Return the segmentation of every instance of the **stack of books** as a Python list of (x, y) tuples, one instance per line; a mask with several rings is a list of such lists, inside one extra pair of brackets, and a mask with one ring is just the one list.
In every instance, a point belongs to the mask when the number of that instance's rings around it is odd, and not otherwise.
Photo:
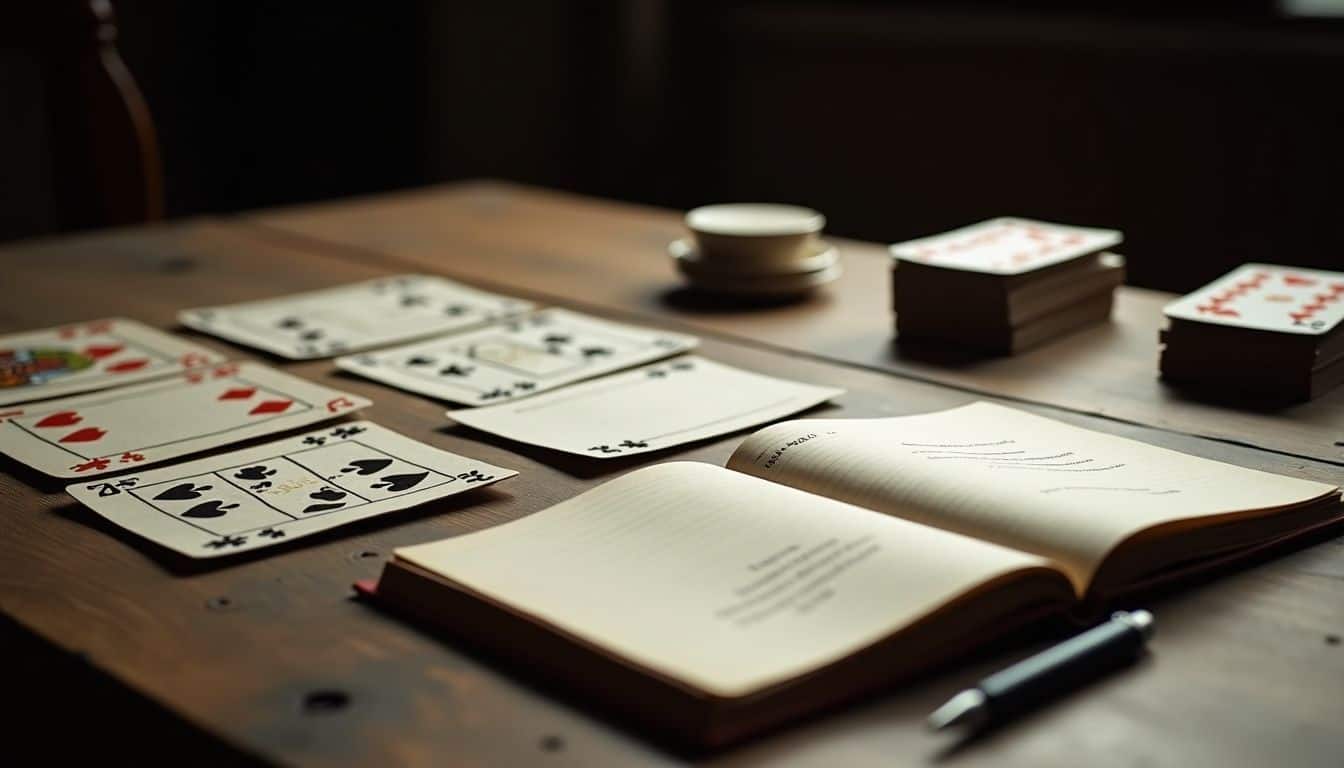
[(1014, 354), (1083, 327), (1108, 320), (1115, 287), (1125, 280), (1124, 258), (1105, 251), (1123, 240), (1119, 231), (1068, 226), (1015, 218), (997, 218), (938, 235), (889, 246), (893, 261), (893, 304), (900, 343), (927, 341), (953, 344), (999, 354)]
[(1249, 263), (1164, 308), (1170, 327), (1159, 335), (1163, 346), (1159, 368), (1164, 379), (1186, 390), (1223, 399), (1249, 398), (1271, 402), (1309, 401), (1344, 381), (1344, 273)]

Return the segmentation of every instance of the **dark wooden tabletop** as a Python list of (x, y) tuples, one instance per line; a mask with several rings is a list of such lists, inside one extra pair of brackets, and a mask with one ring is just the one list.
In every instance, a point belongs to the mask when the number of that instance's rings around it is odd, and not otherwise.
[[(153, 702), (176, 725), (268, 762), (378, 765), (621, 765), (651, 763), (874, 765), (1337, 765), (1344, 743), (1344, 645), (1344, 539), (1325, 539), (1151, 599), (1160, 627), (1145, 661), (1015, 725), (959, 749), (922, 729), (923, 716), (945, 696), (1050, 638), (1031, 635), (878, 696), (723, 752), (694, 758), (670, 752), (621, 726), (619, 718), (530, 683), (527, 674), (373, 610), (352, 598), (351, 581), (375, 576), (393, 548), (479, 529), (533, 512), (637, 466), (678, 457), (723, 463), (742, 434), (613, 465), (505, 444), (448, 425), (440, 403), (338, 373), (330, 362), (268, 361), (277, 367), (363, 394), (376, 402), (363, 416), (431, 445), (519, 470), (520, 476), (475, 494), (345, 528), (238, 561), (193, 568), (102, 522), (59, 491), (9, 462), (1, 464), (0, 611), (44, 645), (108, 677), (126, 698)], [(0, 250), (12, 289), (0, 312), (0, 332), (119, 314), (171, 329), (180, 308), (273, 296), (402, 271), (434, 272), (533, 299), (665, 327), (698, 329), (707, 357), (763, 372), (847, 388), (848, 393), (815, 414), (850, 417), (906, 414), (956, 406), (994, 393), (1032, 411), (1072, 423), (1250, 467), (1338, 484), (1341, 474), (1339, 399), (1323, 401), (1286, 414), (1192, 415), (1129, 389), (1115, 402), (1149, 403), (1151, 419), (1111, 412), (1091, 365), (1138, 366), (1102, 355), (1083, 369), (1053, 356), (1050, 371), (909, 369), (902, 359), (868, 359), (890, 321), (884, 263), (876, 246), (843, 245), (848, 273), (873, 279), (843, 283), (829, 298), (756, 312), (704, 305), (679, 292), (661, 250), (678, 231), (676, 214), (492, 184), (468, 184), (344, 204), (13, 244)], [(1115, 333), (1156, 328), (1141, 308), (1162, 300), (1127, 290)], [(266, 359), (208, 337), (195, 338), (238, 359)]]

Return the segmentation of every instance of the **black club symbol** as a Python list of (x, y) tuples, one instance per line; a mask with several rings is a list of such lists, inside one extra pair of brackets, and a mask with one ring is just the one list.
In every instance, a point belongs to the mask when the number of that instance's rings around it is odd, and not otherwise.
[(487, 481), (495, 478), (493, 475), (484, 475), (478, 470), (471, 470), (471, 471), (459, 474), (457, 478), (464, 480), (468, 483), (473, 483)]
[(227, 547), (235, 547), (240, 546), (246, 542), (246, 537), (225, 535), (218, 539), (208, 541), (204, 546), (215, 549), (221, 549)]
[(306, 445), (321, 446), (326, 442), (326, 438), (319, 436), (308, 436), (302, 440), (302, 443)]
[(283, 537), (286, 535), (284, 531), (271, 528), (267, 528), (258, 532), (258, 535), (261, 536), (273, 539)]
[(605, 444), (596, 446), (590, 447), (588, 451), (597, 451), (604, 454), (617, 453), (623, 452), (618, 448), (613, 448)]
[(623, 448), (648, 448), (648, 443), (644, 441), (628, 440), (624, 440), (617, 445)]
[(647, 369), (647, 377), (652, 378), (663, 378), (667, 376), (667, 371), (659, 368)]
[(353, 426), (351, 427), (339, 427), (330, 432), (331, 436), (341, 439), (345, 439), (366, 431), (364, 427)]
[(466, 313), (468, 309), (467, 305), (457, 304), (453, 304), (445, 307), (444, 312), (447, 315), (455, 317), (460, 316)]
[(497, 388), (484, 393), (483, 393), (478, 397), (482, 400), (490, 400), (494, 399), (507, 398), (511, 396), (511, 390)]

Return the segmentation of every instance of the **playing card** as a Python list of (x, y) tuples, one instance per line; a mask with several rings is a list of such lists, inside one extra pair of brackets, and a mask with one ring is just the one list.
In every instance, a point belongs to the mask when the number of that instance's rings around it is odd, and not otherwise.
[(354, 521), (433, 501), (510, 477), (517, 473), (431, 447), (366, 421), (345, 423), (241, 450), (143, 473), (71, 485), (66, 490), (75, 498), (115, 524), (166, 547), (195, 558), (215, 557), (288, 541)]
[(462, 424), (516, 441), (595, 458), (611, 458), (654, 451), (751, 427), (810, 408), (844, 392), (840, 389), (814, 386), (740, 370), (695, 356), (684, 356), (520, 401), (479, 408), (450, 411), (447, 416)]
[(242, 363), (199, 369), (161, 380), (99, 393), (59, 399), (7, 410), (0, 415), (0, 452), (54, 477), (88, 477), (129, 469), (329, 419), (371, 405), (368, 400), (285, 374), (258, 364)]
[(338, 358), (337, 367), (410, 391), (463, 404), (485, 404), (524, 397), (689, 350), (699, 343), (695, 337), (619, 324), (560, 309), (549, 309), (524, 317), (498, 322), (486, 327), (407, 346)]
[(133, 320), (122, 318), (106, 318), (97, 320), (0, 336), (0, 405), (67, 395), (152, 379), (197, 367), (222, 362), (224, 357), (204, 347), (187, 342)]
[(532, 303), (481, 291), (439, 277), (423, 275), (399, 275), (323, 290), (233, 305), (185, 310), (178, 315), (181, 322), (189, 327), (291, 359), (313, 359), (386, 345), (476, 326), (493, 319), (527, 311)]
[(1251, 263), (1244, 265), (1198, 290), (1166, 306), (1163, 311), (1167, 317), (1222, 325), (1306, 335), (1322, 335), (1334, 329), (1344, 317), (1344, 273)]
[(891, 245), (888, 250), (897, 259), (953, 269), (1003, 275), (1017, 274), (1042, 268), (1110, 248), (1123, 240), (1121, 233), (1114, 230), (1077, 227), (1016, 218), (1003, 217), (986, 221), (938, 235)]

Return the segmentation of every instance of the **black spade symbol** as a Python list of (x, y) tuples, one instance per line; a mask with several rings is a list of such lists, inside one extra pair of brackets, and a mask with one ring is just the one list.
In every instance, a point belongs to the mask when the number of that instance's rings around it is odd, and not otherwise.
[(276, 474), (276, 469), (269, 469), (263, 465), (258, 465), (240, 469), (234, 476), (237, 479), (250, 480), (261, 480), (265, 478)]
[(303, 326), (303, 322), (299, 318), (293, 317), (287, 317), (282, 319), (277, 323), (278, 327), (288, 329), (295, 329)]
[(435, 360), (432, 358), (420, 355), (417, 355), (410, 358), (406, 361), (406, 365), (411, 366), (425, 366), (434, 364)]
[(223, 504), (223, 502), (218, 500), (210, 500), (212, 501), (203, 502), (194, 506), (190, 509), (183, 513), (182, 517), (197, 518), (213, 518), (222, 516), (226, 514), (226, 510), (235, 508), (239, 506), (238, 504)]
[(344, 498), (347, 494), (345, 492), (337, 490), (325, 486), (319, 490), (308, 494), (311, 499), (323, 501), (337, 501)]
[(211, 489), (210, 485), (196, 486), (192, 483), (183, 483), (172, 487), (155, 496), (154, 500), (186, 500), (200, 498), (203, 491), (207, 491)]
[(423, 472), (419, 473), (415, 473), (391, 475), (380, 478), (380, 482), (373, 484), (372, 488), (382, 488), (387, 490), (392, 493), (399, 492), (416, 486), (428, 476), (428, 472)]
[(393, 462), (391, 459), (364, 459), (351, 461), (348, 466), (343, 469), (343, 472), (355, 471), (359, 475), (364, 476), (373, 474), (384, 469)]

